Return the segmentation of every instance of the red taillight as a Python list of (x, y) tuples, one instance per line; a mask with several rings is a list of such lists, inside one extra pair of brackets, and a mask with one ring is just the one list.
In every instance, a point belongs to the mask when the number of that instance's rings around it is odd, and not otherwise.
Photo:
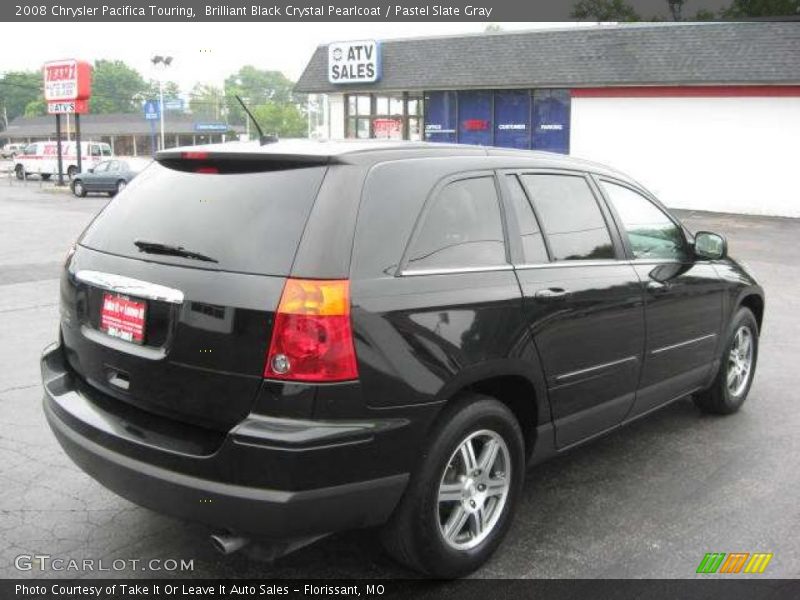
[(209, 156), (208, 152), (193, 151), (181, 152), (181, 158), (189, 160), (203, 160), (208, 158)]
[(287, 279), (276, 315), (264, 376), (268, 378), (299, 381), (320, 382), (342, 381), (356, 379), (358, 375), (350, 318), (349, 284), (348, 280), (313, 280)]
[(217, 174), (219, 173), (219, 169), (215, 167), (200, 167), (195, 169), (195, 173), (206, 174)]

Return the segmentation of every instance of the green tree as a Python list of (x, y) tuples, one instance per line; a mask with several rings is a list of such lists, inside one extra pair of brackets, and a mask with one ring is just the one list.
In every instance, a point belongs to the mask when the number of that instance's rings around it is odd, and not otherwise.
[(696, 21), (709, 21), (714, 20), (717, 18), (716, 14), (712, 11), (705, 9), (701, 9), (696, 12), (694, 19)]
[(734, 19), (738, 18), (755, 17), (788, 16), (800, 16), (800, 0), (733, 0), (732, 4), (727, 8), (720, 11), (721, 17)]
[(306, 118), (297, 105), (288, 103), (280, 104), (273, 101), (259, 106), (248, 106), (261, 127), (265, 134), (277, 133), (280, 138), (288, 138), (307, 137), (307, 122)]
[(42, 83), (42, 73), (38, 71), (8, 71), (0, 80), (0, 128), (5, 129), (7, 125), (6, 118), (10, 122), (15, 118), (24, 114), (29, 103), (43, 98)]
[(571, 17), (578, 20), (603, 21), (630, 22), (642, 20), (631, 5), (623, 0), (580, 0), (573, 6)]
[[(149, 100), (159, 100), (159, 81), (151, 78), (147, 83), (145, 88), (142, 93), (145, 98)], [(165, 81), (163, 85), (163, 91), (165, 103), (167, 99), (179, 97), (180, 91), (178, 84), (172, 81)]]
[(141, 75), (123, 62), (118, 60), (101, 60), (95, 62), (92, 74), (92, 95), (89, 108), (91, 113), (131, 113), (140, 111), (140, 102), (134, 97), (147, 92), (147, 85)]
[(223, 90), (215, 86), (206, 84), (199, 83), (195, 85), (190, 94), (189, 107), (193, 115), (204, 120), (223, 120), (226, 116), (226, 100)]
[(293, 89), (294, 83), (278, 71), (262, 70), (248, 64), (227, 78), (224, 83), (224, 94), (228, 97), (229, 121), (232, 124), (244, 125), (246, 115), (233, 96), (238, 94), (248, 104), (248, 108), (273, 103), (278, 105), (297, 104), (304, 101), (304, 97), (294, 94)]
[(47, 104), (44, 99), (43, 95), (40, 97), (28, 103), (25, 108), (24, 113), (24, 117), (31, 117), (42, 116), (47, 114)]

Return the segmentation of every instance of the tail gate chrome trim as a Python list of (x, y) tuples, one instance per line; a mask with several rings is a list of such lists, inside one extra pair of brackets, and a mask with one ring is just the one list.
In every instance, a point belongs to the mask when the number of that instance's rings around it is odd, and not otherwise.
[(146, 299), (181, 305), (185, 299), (182, 291), (164, 286), (127, 277), (119, 275), (87, 270), (79, 270), (75, 275), (76, 279), (82, 282), (102, 289), (121, 294), (134, 296)]

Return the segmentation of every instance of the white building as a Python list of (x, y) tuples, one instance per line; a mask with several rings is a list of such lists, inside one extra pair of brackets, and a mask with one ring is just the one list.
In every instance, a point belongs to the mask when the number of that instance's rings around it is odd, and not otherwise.
[(384, 137), (529, 148), (561, 152), (606, 163), (634, 176), (671, 207), (800, 217), (800, 196), (793, 172), (800, 156), (800, 22), (759, 22), (747, 23), (642, 24), (400, 40), (347, 42), (318, 47), (296, 87), (297, 92), (323, 94), (321, 134), (329, 138)]

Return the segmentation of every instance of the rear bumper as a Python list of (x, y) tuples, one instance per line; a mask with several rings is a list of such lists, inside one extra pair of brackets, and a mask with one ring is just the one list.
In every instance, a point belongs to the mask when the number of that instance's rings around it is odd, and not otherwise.
[[(241, 462), (275, 466), (285, 462), (287, 469), (306, 464), (329, 477), (339, 453), (369, 454), (379, 431), (392, 431), (386, 424), (362, 423), (339, 424), (251, 416), (226, 435), (221, 445), (209, 454), (197, 440), (171, 438), (163, 423), (144, 431), (141, 422), (132, 423), (130, 411), (117, 414), (92, 399), (65, 365), (60, 347), (52, 346), (46, 349), (41, 362), (44, 387), (44, 411), (51, 429), (66, 452), (79, 467), (110, 490), (135, 503), (166, 514), (243, 534), (276, 539), (313, 535), (379, 524), (387, 520), (406, 488), (408, 473), (388, 474), (359, 481), (299, 489), (277, 489), (251, 484), (245, 479), (251, 470), (242, 466)], [(286, 447), (293, 440), (302, 440), (302, 447)], [(176, 424), (177, 432), (184, 426)]]

